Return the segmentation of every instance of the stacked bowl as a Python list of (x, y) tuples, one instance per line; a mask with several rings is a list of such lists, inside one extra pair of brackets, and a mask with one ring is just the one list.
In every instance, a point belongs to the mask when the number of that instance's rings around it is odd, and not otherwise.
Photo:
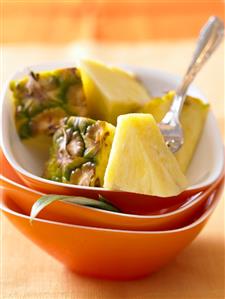
[[(18, 137), (14, 124), (8, 84), (6, 84), (1, 103), (1, 173), (0, 178), (2, 194), (1, 203), (1, 210), (18, 229), (40, 247), (77, 273), (89, 276), (112, 279), (132, 279), (145, 276), (157, 270), (170, 261), (195, 238), (204, 226), (217, 205), (223, 188), (224, 172), (224, 153), (223, 144), (213, 113), (209, 113), (202, 135), (187, 173), (190, 188), (176, 196), (165, 198), (122, 191), (115, 191), (92, 187), (85, 187), (55, 182), (41, 178), (41, 171), (45, 157), (40, 146), (33, 151), (26, 148)], [(44, 194), (52, 194), (82, 196), (98, 200), (99, 195), (103, 196), (109, 203), (118, 208), (120, 212), (108, 211), (62, 201), (57, 201), (43, 209), (31, 224), (29, 216), (33, 205)], [(151, 86), (151, 95), (159, 95), (168, 90), (175, 89), (180, 80), (175, 76), (158, 71), (140, 68), (128, 68), (136, 73), (146, 87)], [(38, 71), (50, 68), (54, 69), (71, 65), (55, 64), (51, 66), (36, 66), (31, 69)], [(207, 101), (198, 89), (192, 86), (188, 93)], [(30, 69), (26, 69), (14, 75), (13, 79), (19, 79), (28, 73)]]

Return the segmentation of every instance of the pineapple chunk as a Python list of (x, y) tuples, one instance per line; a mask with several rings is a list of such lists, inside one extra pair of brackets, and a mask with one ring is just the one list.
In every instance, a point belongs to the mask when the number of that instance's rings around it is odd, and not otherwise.
[(88, 118), (78, 117), (74, 117), (70, 117), (65, 119), (53, 136), (53, 143), (50, 152), (50, 157), (46, 165), (44, 173), (44, 177), (51, 180), (85, 186), (94, 186), (99, 187), (103, 185), (103, 181), (105, 170), (107, 164), (115, 129), (113, 125), (103, 121), (95, 121)]
[(32, 72), (26, 77), (18, 81), (11, 81), (10, 88), (13, 93), (13, 97), (15, 108), (15, 121), (18, 133), (21, 139), (26, 139), (40, 135), (52, 135), (59, 124), (60, 120), (64, 117), (70, 115), (86, 116), (87, 112), (86, 101), (84, 95), (79, 71), (75, 68), (69, 68), (47, 72), (36, 73)]
[(80, 64), (81, 77), (85, 93), (87, 100), (87, 104), (90, 117), (107, 121), (113, 124), (116, 124), (117, 116), (119, 115), (137, 111), (144, 104), (149, 100), (150, 96), (140, 82), (137, 81), (134, 76), (118, 68), (110, 67), (94, 61), (82, 60)]
[(178, 164), (174, 156), (166, 145), (157, 124), (154, 119), (150, 114), (134, 113), (119, 116), (108, 164), (106, 170), (104, 180), (104, 187), (110, 189), (121, 190), (164, 197), (177, 195), (187, 187), (187, 181)]
[(141, 113), (148, 113), (152, 114), (158, 124), (162, 119), (171, 106), (174, 95), (174, 94), (173, 90), (162, 97), (156, 98), (154, 98), (150, 100), (138, 111)]
[[(199, 99), (187, 96), (182, 110), (180, 119), (183, 130), (184, 136), (184, 143), (182, 147), (174, 154), (183, 172), (186, 172), (190, 163), (204, 127), (205, 122), (208, 112), (209, 108), (208, 104), (204, 103)], [(149, 101), (140, 111), (140, 112), (152, 114), (157, 122), (160, 122), (166, 113), (169, 109), (172, 102), (174, 95), (172, 91), (160, 98), (156, 98)]]

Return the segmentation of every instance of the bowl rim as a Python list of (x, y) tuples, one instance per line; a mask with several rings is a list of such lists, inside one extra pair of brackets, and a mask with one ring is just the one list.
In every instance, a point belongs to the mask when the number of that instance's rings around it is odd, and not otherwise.
[[(132, 218), (139, 219), (161, 219), (179, 214), (186, 210), (191, 208), (194, 205), (200, 202), (210, 196), (217, 190), (224, 179), (225, 175), (225, 168), (224, 168), (218, 179), (207, 189), (194, 195), (197, 198), (193, 198), (189, 203), (183, 205), (177, 209), (167, 213), (156, 215), (155, 214), (151, 215), (127, 214), (129, 213), (111, 212), (113, 211), (103, 210), (97, 209), (97, 213), (103, 214), (116, 215), (116, 217)], [(30, 188), (24, 185), (22, 185), (8, 178), (1, 174), (0, 175), (0, 180), (2, 180), (9, 184), (15, 186), (23, 191), (27, 191), (36, 195), (42, 196), (47, 194)], [(90, 207), (82, 206), (83, 209), (90, 209), (95, 211), (96, 212), (95, 208)], [(76, 204), (70, 203), (63, 200), (62, 202), (69, 205), (76, 206)], [(0, 188), (4, 189), (4, 187), (0, 186)]]
[[(221, 181), (217, 189), (213, 191), (213, 192), (209, 197), (208, 201), (210, 201), (210, 203), (206, 210), (201, 214), (199, 218), (198, 218), (190, 224), (186, 226), (176, 229), (161, 231), (139, 231), (125, 230), (105, 228), (100, 228), (88, 226), (77, 225), (60, 222), (38, 218), (33, 219), (33, 224), (29, 225), (35, 225), (34, 222), (38, 222), (45, 223), (49, 225), (58, 225), (63, 227), (86, 230), (90, 230), (109, 233), (109, 232), (114, 234), (117, 233), (132, 235), (132, 234), (137, 235), (157, 235), (168, 234), (181, 233), (187, 231), (196, 227), (202, 223), (207, 220), (207, 219), (212, 213), (216, 207), (220, 199), (220, 196), (217, 197), (217, 195), (223, 187), (225, 181)], [(5, 200), (0, 200), (0, 210), (6, 213), (8, 213), (14, 216), (25, 219), (30, 221), (30, 217), (24, 214), (15, 211), (7, 207), (3, 202)]]
[[(14, 156), (8, 153), (7, 146), (4, 141), (6, 139), (5, 135), (4, 130), (0, 130), (0, 145), (2, 149), (5, 156), (11, 165), (16, 171), (18, 174), (27, 180), (32, 180), (35, 185), (35, 181), (42, 183), (47, 186), (49, 184), (53, 186), (57, 186), (62, 188), (73, 189), (79, 189), (91, 191), (108, 191), (112, 193), (118, 193), (116, 192), (127, 193), (131, 193), (140, 195), (140, 193), (132, 192), (121, 190), (111, 190), (106, 188), (100, 187), (82, 186), (70, 184), (48, 180), (32, 173), (23, 168), (15, 159)], [(0, 119), (4, 120), (3, 119), (3, 108), (10, 81), (21, 75), (22, 73), (30, 71), (30, 69), (34, 68), (42, 70), (43, 68), (56, 69), (62, 67), (71, 67), (77, 63), (71, 62), (66, 62), (60, 61), (58, 62), (36, 64), (30, 65), (22, 68), (10, 76), (3, 86), (2, 92), (0, 96), (0, 103), (1, 101), (0, 109)], [(144, 72), (154, 72), (158, 76), (162, 77), (173, 76), (174, 80), (178, 81), (182, 78), (180, 76), (162, 70), (145, 67), (141, 66), (123, 65), (122, 66), (127, 72), (131, 68), (136, 71), (141, 70)], [(196, 190), (209, 188), (216, 180), (209, 182), (205, 185), (202, 185), (198, 183), (188, 187), (182, 192), (179, 194), (185, 193), (190, 191), (194, 192)], [(198, 88), (193, 85), (193, 88), (201, 93), (203, 99), (207, 104), (208, 100), (207, 99)], [(208, 114), (215, 120), (215, 117), (211, 109)], [(223, 159), (221, 169), (222, 170), (225, 163), (225, 159), (223, 154)], [(152, 195), (142, 194), (141, 195), (150, 196)], [(215, 123), (216, 126), (219, 131), (216, 121)], [(165, 197), (155, 196), (156, 197), (164, 198)], [(219, 174), (216, 179), (219, 177), (220, 173)]]

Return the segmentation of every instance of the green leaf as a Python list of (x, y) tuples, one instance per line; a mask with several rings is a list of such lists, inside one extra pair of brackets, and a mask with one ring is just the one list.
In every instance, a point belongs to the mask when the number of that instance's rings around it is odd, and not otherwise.
[(63, 201), (69, 203), (81, 205), (104, 210), (115, 212), (121, 212), (115, 207), (107, 202), (105, 198), (99, 196), (99, 200), (92, 199), (84, 197), (73, 196), (55, 195), (51, 195), (45, 195), (40, 198), (33, 204), (30, 215), (30, 224), (38, 214), (46, 207), (50, 204), (56, 201)]

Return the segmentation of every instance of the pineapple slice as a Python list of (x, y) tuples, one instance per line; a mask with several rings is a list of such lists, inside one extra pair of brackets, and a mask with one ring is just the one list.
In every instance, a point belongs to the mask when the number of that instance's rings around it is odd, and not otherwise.
[(174, 156), (166, 145), (158, 127), (154, 119), (150, 114), (135, 113), (118, 116), (117, 125), (108, 164), (106, 170), (104, 180), (104, 187), (110, 189), (114, 189), (164, 197), (177, 195), (187, 187), (187, 181), (178, 164)]
[(159, 123), (162, 119), (166, 113), (169, 109), (172, 103), (174, 95), (174, 93), (175, 92), (171, 91), (170, 92), (160, 98), (160, 97), (149, 100), (138, 112), (143, 113), (149, 113), (153, 115), (157, 123)]
[(53, 134), (57, 127), (61, 118), (70, 115), (86, 116), (87, 112), (86, 102), (79, 73), (76, 68), (69, 68), (47, 72), (36, 73), (32, 72), (25, 78), (19, 81), (12, 81), (10, 87), (13, 93), (15, 108), (15, 121), (19, 136), (23, 139), (25, 139), (39, 135), (49, 135)]
[(51, 180), (85, 186), (92, 186), (99, 187), (103, 185), (103, 179), (114, 135), (115, 127), (107, 122), (101, 121), (97, 121), (87, 118), (72, 116), (64, 119), (62, 124), (55, 133), (53, 137), (53, 143), (50, 152), (50, 157), (46, 165), (44, 173), (44, 177)]
[(110, 67), (94, 61), (84, 60), (80, 63), (81, 80), (82, 79), (84, 90), (87, 100), (88, 109), (90, 117), (107, 121), (113, 124), (116, 124), (117, 116), (119, 115), (137, 111), (144, 104), (149, 100), (150, 96), (140, 82), (137, 81), (134, 76), (118, 68)]
[[(180, 120), (182, 125), (184, 136), (184, 143), (182, 147), (174, 154), (182, 170), (185, 174), (190, 163), (203, 129), (208, 112), (209, 108), (209, 104), (204, 103), (199, 99), (187, 96), (182, 110)], [(157, 122), (160, 122), (166, 113), (169, 109), (172, 102), (174, 96), (174, 92), (172, 91), (160, 98), (156, 98), (149, 101), (140, 111), (140, 112), (152, 114)]]

